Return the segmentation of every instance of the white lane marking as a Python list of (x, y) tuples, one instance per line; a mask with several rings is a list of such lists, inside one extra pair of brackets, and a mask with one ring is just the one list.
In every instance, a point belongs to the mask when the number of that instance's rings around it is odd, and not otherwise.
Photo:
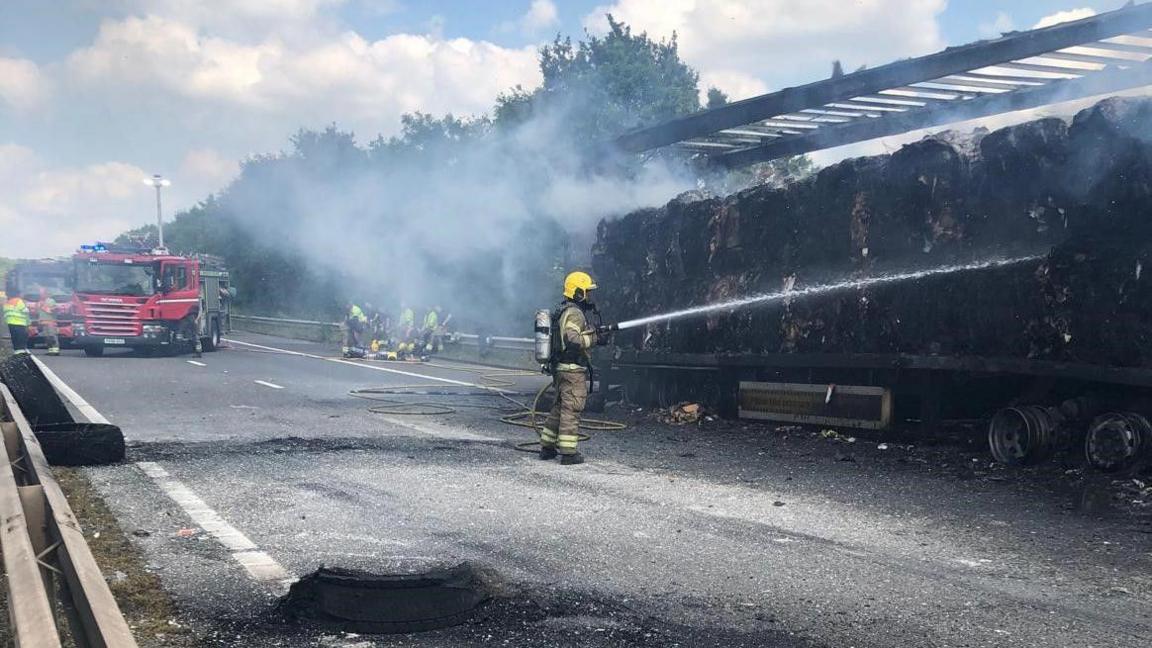
[(197, 366), (202, 367), (207, 367), (206, 363), (201, 362), (193, 360), (186, 360), (187, 363)]
[(284, 387), (273, 383), (261, 380), (254, 380), (255, 383), (264, 386), (275, 389), (284, 389)]
[(183, 483), (175, 479), (163, 468), (155, 462), (137, 462), (136, 466), (156, 483), (160, 489), (181, 507), (191, 520), (211, 535), (226, 548), (234, 559), (256, 580), (267, 582), (281, 582), (289, 578), (283, 567), (241, 532), (226, 521)]
[(309, 358), (339, 363), (362, 368), (435, 381), (462, 386), (471, 387), (496, 393), (514, 393), (509, 390), (458, 380), (368, 364), (350, 361), (338, 358), (331, 358), (314, 354), (273, 347), (235, 340), (228, 338), (227, 342), (235, 344)]
[(110, 424), (109, 420), (100, 413), (61, 379), (40, 359), (33, 355), (32, 358), (59, 394), (69, 402), (88, 422), (102, 424)]

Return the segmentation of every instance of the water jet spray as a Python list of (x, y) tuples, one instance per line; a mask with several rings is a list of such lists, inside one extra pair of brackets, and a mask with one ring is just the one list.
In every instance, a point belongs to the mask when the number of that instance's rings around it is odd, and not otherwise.
[(758, 294), (723, 302), (692, 307), (676, 311), (624, 321), (614, 325), (616, 330), (625, 330), (656, 323), (727, 310), (735, 310), (747, 307), (818, 296), (843, 290), (856, 289), (953, 273), (1002, 267), (1041, 259), (1042, 254), (1008, 259), (993, 259), (966, 264), (945, 266), (912, 272), (896, 273), (849, 280), (839, 282)]

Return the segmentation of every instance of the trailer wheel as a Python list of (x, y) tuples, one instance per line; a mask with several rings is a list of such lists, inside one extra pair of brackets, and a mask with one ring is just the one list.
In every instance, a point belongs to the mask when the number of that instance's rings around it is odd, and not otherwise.
[(210, 326), (209, 336), (203, 340), (202, 345), (203, 351), (208, 352), (216, 351), (219, 346), (221, 337), (218, 319), (212, 319)]
[(95, 346), (85, 346), (84, 351), (85, 355), (89, 357), (100, 357), (104, 355), (104, 347), (99, 345)]

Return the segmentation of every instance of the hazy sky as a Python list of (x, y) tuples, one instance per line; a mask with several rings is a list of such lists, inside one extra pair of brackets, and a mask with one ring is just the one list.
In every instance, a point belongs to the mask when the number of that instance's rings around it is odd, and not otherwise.
[(140, 179), (157, 171), (173, 179), (164, 204), (167, 217), (227, 185), (245, 156), (281, 150), (297, 127), (319, 128), (333, 122), (356, 133), (361, 142), (394, 133), (404, 112), (476, 114), (489, 110), (498, 92), (519, 84), (529, 89), (539, 83), (536, 48), (555, 35), (603, 31), (606, 11), (657, 37), (678, 33), (683, 57), (702, 73), (702, 89), (714, 84), (737, 99), (828, 75), (833, 58), (843, 60), (847, 69), (923, 54), (1059, 17), (1072, 18), (1119, 7), (1121, 2), (1042, 0), (641, 0), (455, 0), (1, 0), (0, 5), (0, 257), (66, 255), (80, 243), (110, 238), (127, 228), (154, 221), (154, 193)]

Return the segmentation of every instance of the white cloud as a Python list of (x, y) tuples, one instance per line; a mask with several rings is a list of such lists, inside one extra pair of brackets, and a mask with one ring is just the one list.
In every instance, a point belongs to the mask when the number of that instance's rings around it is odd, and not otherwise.
[[(401, 114), (417, 110), (434, 113), (477, 114), (490, 110), (498, 93), (519, 84), (531, 89), (541, 81), (534, 47), (506, 48), (487, 41), (444, 37), (436, 30), (369, 39), (340, 23), (334, 6), (357, 1), (370, 11), (393, 11), (393, 0), (208, 0), (196, 3), (179, 0), (115, 0), (130, 15), (104, 20), (92, 41), (51, 66), (38, 67), (30, 61), (0, 58), (0, 115), (8, 104), (25, 112), (49, 103), (53, 109), (23, 142), (37, 151), (6, 145), (0, 165), (0, 231), (14, 231), (17, 223), (46, 222), (52, 233), (2, 237), (0, 255), (68, 253), (80, 239), (113, 236), (124, 228), (150, 221), (147, 195), (140, 195), (142, 167), (163, 172), (174, 180), (165, 197), (166, 212), (186, 208), (223, 187), (237, 174), (239, 159), (280, 149), (298, 128), (319, 128), (333, 122), (357, 133), (362, 141), (397, 132)], [(49, 133), (56, 125), (93, 135), (82, 139), (36, 138), (35, 132)], [(526, 18), (533, 25), (549, 25), (551, 3), (535, 3)], [(20, 121), (8, 121), (8, 133), (20, 132)], [(16, 116), (30, 123), (39, 112)]]
[(529, 9), (520, 20), (520, 27), (522, 32), (528, 35), (534, 35), (546, 29), (559, 25), (559, 18), (557, 8), (552, 0), (532, 0)]
[[(154, 16), (105, 22), (94, 44), (72, 54), (67, 65), (74, 80), (87, 92), (116, 92), (119, 88), (156, 89), (172, 95), (260, 115), (262, 121), (270, 114), (280, 129), (275, 138), (316, 118), (353, 125), (366, 132), (393, 131), (401, 114), (410, 111), (477, 113), (489, 110), (497, 94), (518, 83), (530, 87), (540, 83), (534, 48), (509, 49), (487, 42), (460, 38), (447, 40), (425, 35), (397, 34), (373, 42), (349, 30), (304, 44), (291, 43), (274, 36), (254, 42), (239, 42), (206, 35), (185, 23)], [(185, 110), (195, 111), (198, 105), (192, 103)]]
[(0, 211), (0, 229), (6, 233), (0, 241), (0, 256), (24, 258), (65, 254), (85, 241), (110, 238), (146, 219), (149, 197), (140, 181), (146, 174), (139, 167), (121, 162), (108, 162), (79, 167), (49, 168), (33, 150), (16, 144), (0, 144)]
[(946, 0), (870, 0), (866, 2), (844, 2), (840, 0), (810, 0), (803, 2), (784, 0), (618, 0), (598, 7), (585, 18), (585, 27), (594, 33), (602, 33), (607, 29), (606, 13), (654, 37), (666, 37), (676, 31), (683, 58), (704, 76), (725, 77), (742, 83), (745, 89), (720, 86), (736, 100), (750, 89), (747, 79), (759, 79), (776, 88), (826, 76), (834, 59), (842, 60), (848, 70), (863, 64), (876, 65), (941, 49), (944, 45), (936, 19), (946, 6)]
[(48, 96), (48, 84), (39, 67), (31, 61), (23, 59), (5, 58), (0, 57), (0, 105), (7, 104), (17, 110), (24, 111), (35, 109), (43, 104)]
[(987, 38), (996, 38), (1004, 34), (1015, 30), (1015, 25), (1014, 21), (1010, 15), (1003, 11), (999, 11), (992, 22), (983, 23), (979, 26), (979, 30), (982, 37)]
[(1090, 8), (1080, 8), (1055, 13), (1044, 17), (1034, 25), (1034, 29), (1044, 28), (1065, 22), (1075, 21), (1094, 16), (1096, 15), (1096, 11)]

